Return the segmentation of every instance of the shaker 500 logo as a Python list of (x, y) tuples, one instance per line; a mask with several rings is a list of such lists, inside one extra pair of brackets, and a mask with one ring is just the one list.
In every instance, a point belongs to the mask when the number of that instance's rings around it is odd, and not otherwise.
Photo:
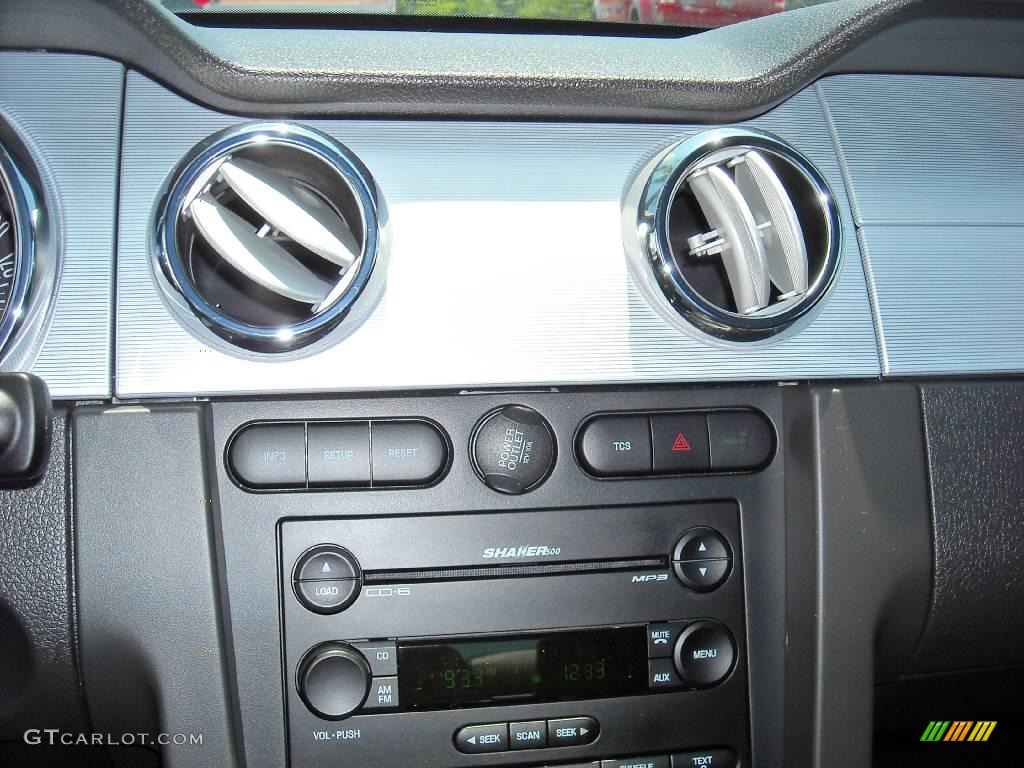
[(515, 559), (541, 557), (558, 556), (561, 551), (560, 547), (536, 546), (522, 546), (514, 547), (498, 547), (485, 549), (483, 553), (483, 558), (488, 559)]

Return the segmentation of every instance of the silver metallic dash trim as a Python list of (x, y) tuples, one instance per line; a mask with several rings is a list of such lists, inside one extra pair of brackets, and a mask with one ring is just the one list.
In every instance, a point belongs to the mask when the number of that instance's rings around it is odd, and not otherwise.
[(117, 181), (119, 166), (122, 93), (124, 70), (120, 64), (98, 57), (74, 54), (4, 51), (0, 53), (0, 119), (22, 144), (26, 154), (23, 165), (34, 182), (46, 215), (46, 240), (40, 239), (36, 260), (37, 274), (49, 273), (33, 283), (42, 289), (41, 301), (29, 300), (39, 317), (22, 331), (27, 344), (4, 363), (34, 373), (45, 380), (54, 399), (100, 399), (111, 395), (112, 377), (114, 262)]
[(135, 72), (127, 80), (118, 270), (117, 389), (120, 397), (450, 388), (464, 389), (582, 384), (751, 380), (879, 376), (878, 354), (857, 243), (831, 139), (814, 92), (803, 92), (748, 124), (786, 138), (828, 178), (842, 212), (844, 258), (834, 289), (822, 300), (812, 322), (776, 342), (738, 347), (679, 331), (644, 297), (630, 272), (621, 244), (621, 203), (627, 181), (648, 157), (703, 128), (675, 125), (369, 120), (311, 120), (308, 124), (340, 141), (366, 164), (387, 203), (391, 241), (385, 294), (364, 324), (338, 343), (306, 357), (270, 363), (225, 354), (190, 335), (156, 297), (146, 247), (147, 226), (161, 185), (184, 154), (205, 137), (245, 121), (194, 105)]
[(872, 268), (870, 255), (864, 245), (860, 224), (860, 216), (854, 196), (850, 172), (828, 102), (820, 83), (816, 83), (813, 88), (821, 107), (832, 140), (841, 173), (842, 181), (853, 212), (868, 296), (875, 332), (876, 343), (882, 375), (889, 375), (889, 364), (883, 324), (879, 309), (877, 291)]

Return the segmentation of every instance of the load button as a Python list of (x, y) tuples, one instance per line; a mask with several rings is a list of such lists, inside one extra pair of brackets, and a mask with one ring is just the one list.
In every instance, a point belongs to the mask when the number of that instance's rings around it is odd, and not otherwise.
[(548, 721), (548, 747), (560, 747), (577, 746), (589, 744), (596, 740), (600, 730), (597, 721), (589, 717), (575, 717)]

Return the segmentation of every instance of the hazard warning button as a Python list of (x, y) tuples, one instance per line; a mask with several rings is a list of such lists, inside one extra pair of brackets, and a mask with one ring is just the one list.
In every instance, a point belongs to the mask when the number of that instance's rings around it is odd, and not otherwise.
[(709, 435), (707, 417), (703, 414), (678, 413), (680, 414), (655, 414), (651, 416), (653, 451), (653, 466), (655, 474), (672, 474), (708, 471), (710, 466)]

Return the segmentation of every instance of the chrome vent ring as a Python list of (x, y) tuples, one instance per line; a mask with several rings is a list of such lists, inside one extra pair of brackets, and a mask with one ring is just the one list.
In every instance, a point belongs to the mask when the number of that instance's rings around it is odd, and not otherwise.
[(370, 173), (350, 151), (326, 135), (302, 126), (280, 122), (245, 125), (217, 134), (195, 149), (172, 175), (159, 207), (155, 228), (157, 273), (166, 296), (192, 330), (207, 339), (210, 334), (240, 351), (284, 354), (326, 342), (344, 320), (351, 329), (376, 298), (368, 288), (380, 252), (381, 200)]
[(796, 325), (826, 294), (839, 274), (841, 233), (837, 207), (825, 180), (812, 164), (792, 147), (769, 133), (739, 129), (718, 129), (698, 134), (665, 150), (643, 167), (627, 193), (623, 211), (624, 243), (635, 274), (650, 299), (673, 324), (688, 330), (696, 329), (722, 340), (747, 342), (768, 339)]

